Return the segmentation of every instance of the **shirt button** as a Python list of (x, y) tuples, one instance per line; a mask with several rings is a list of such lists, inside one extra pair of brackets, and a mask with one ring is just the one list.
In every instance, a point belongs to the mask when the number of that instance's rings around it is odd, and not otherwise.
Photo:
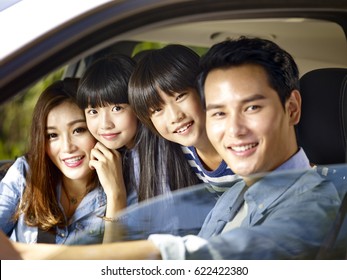
[(264, 207), (264, 205), (263, 204), (259, 204), (258, 208), (261, 209), (265, 208)]
[(65, 234), (63, 233), (61, 233), (61, 237), (65, 237)]

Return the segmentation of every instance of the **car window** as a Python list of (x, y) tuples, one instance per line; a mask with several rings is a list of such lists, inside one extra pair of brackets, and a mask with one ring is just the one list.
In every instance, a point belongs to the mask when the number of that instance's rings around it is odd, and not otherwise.
[[(0, 29), (0, 66), (0, 180), (14, 160), (27, 152), (27, 147), (32, 110), (39, 95), (45, 87), (54, 81), (66, 77), (81, 77), (89, 65), (98, 58), (111, 53), (120, 53), (134, 57), (146, 51), (159, 48), (174, 43), (186, 45), (202, 56), (214, 44), (223, 40), (240, 36), (259, 37), (272, 40), (292, 54), (299, 67), (301, 77), (313, 69), (328, 68), (340, 68), (347, 69), (347, 21), (345, 4), (338, 0), (331, 0), (328, 4), (309, 1), (264, 1), (264, 6), (255, 1), (192, 1), (188, 0), (150, 1), (111, 1), (107, 0), (77, 1), (67, 9), (61, 2), (52, 0), (45, 3), (34, 1), (6, 1), (0, 4), (0, 26), (5, 27)], [(206, 217), (216, 204), (221, 194), (205, 183), (174, 192), (168, 196), (160, 196), (130, 207), (122, 212), (114, 226), (114, 240), (134, 240), (146, 238), (150, 235), (156, 233), (172, 234), (181, 236), (199, 233)], [(317, 165), (312, 169), (335, 188), (342, 202), (346, 195), (347, 166), (346, 160), (340, 165)], [(345, 209), (343, 214), (337, 216), (330, 235), (326, 237), (330, 242), (328, 248), (334, 248), (337, 238), (347, 238), (346, 213)], [(274, 183), (298, 173), (293, 172), (285, 172), (280, 174), (270, 176)], [(314, 118), (313, 123), (321, 129), (321, 122)], [(227, 183), (230, 189), (238, 182)], [(323, 110), (321, 116), (330, 114)], [(16, 14), (17, 7), (21, 14)]]
[[(178, 236), (185, 236), (190, 234), (197, 235), (210, 211), (215, 206), (217, 201), (222, 194), (214, 189), (210, 184), (201, 184), (195, 186), (175, 191), (170, 195), (159, 196), (149, 200), (130, 207), (126, 209), (120, 214), (113, 225), (113, 236), (111, 241), (122, 241), (146, 239), (152, 234), (172, 234)], [(303, 174), (308, 172), (317, 173), (333, 191), (338, 193), (340, 199), (338, 203), (341, 203), (347, 192), (347, 165), (331, 165), (327, 166), (316, 166), (310, 170), (301, 170), (274, 172), (259, 174), (254, 174), (255, 178), (265, 178), (267, 183), (274, 186), (283, 184), (286, 180), (299, 178)], [(346, 205), (341, 205), (342, 214), (335, 219), (326, 235), (325, 241), (329, 248), (324, 248), (325, 255), (329, 253), (342, 254), (346, 252), (346, 247), (341, 247), (341, 244), (346, 244), (347, 240), (347, 225)], [(239, 179), (232, 182), (224, 183), (227, 190), (232, 188), (241, 180)], [(289, 223), (287, 231), (291, 230)], [(337, 254), (332, 257), (337, 259)], [(344, 255), (338, 255), (339, 259)], [(338, 249), (334, 248), (340, 244)], [(265, 194), (266, 197), (272, 194)], [(271, 209), (271, 205), (266, 206)], [(276, 201), (272, 202), (275, 206)], [(288, 207), (296, 207), (292, 205)]]

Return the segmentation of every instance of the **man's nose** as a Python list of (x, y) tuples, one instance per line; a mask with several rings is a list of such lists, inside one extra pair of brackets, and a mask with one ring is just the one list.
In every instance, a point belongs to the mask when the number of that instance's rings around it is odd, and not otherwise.
[(241, 114), (237, 113), (234, 113), (229, 115), (227, 125), (227, 132), (230, 137), (238, 137), (242, 136), (246, 134), (247, 130), (244, 118)]

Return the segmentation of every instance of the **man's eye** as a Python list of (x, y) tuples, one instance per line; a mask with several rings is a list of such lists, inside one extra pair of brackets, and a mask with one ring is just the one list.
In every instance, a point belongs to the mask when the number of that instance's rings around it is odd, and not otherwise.
[(246, 111), (253, 111), (258, 109), (261, 108), (260, 106), (256, 105), (250, 105), (252, 106), (248, 106), (246, 109)]
[(225, 113), (223, 112), (216, 112), (212, 114), (212, 117), (220, 117), (225, 115)]

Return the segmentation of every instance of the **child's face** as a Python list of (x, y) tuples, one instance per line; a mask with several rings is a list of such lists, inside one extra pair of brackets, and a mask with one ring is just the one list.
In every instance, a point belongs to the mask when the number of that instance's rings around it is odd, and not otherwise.
[(94, 108), (90, 107), (85, 109), (85, 112), (88, 128), (94, 137), (100, 142), (110, 149), (117, 149), (124, 146), (129, 149), (133, 147), (135, 137), (137, 129), (137, 118), (129, 104), (111, 104), (107, 106)]
[(164, 105), (159, 108), (151, 108), (151, 120), (154, 126), (161, 136), (170, 141), (178, 143), (184, 146), (196, 146), (201, 139), (201, 135), (205, 134), (205, 115), (198, 93), (193, 89), (188, 89), (187, 91), (176, 93), (172, 96), (167, 95), (163, 91), (159, 91), (160, 96), (164, 102)]

